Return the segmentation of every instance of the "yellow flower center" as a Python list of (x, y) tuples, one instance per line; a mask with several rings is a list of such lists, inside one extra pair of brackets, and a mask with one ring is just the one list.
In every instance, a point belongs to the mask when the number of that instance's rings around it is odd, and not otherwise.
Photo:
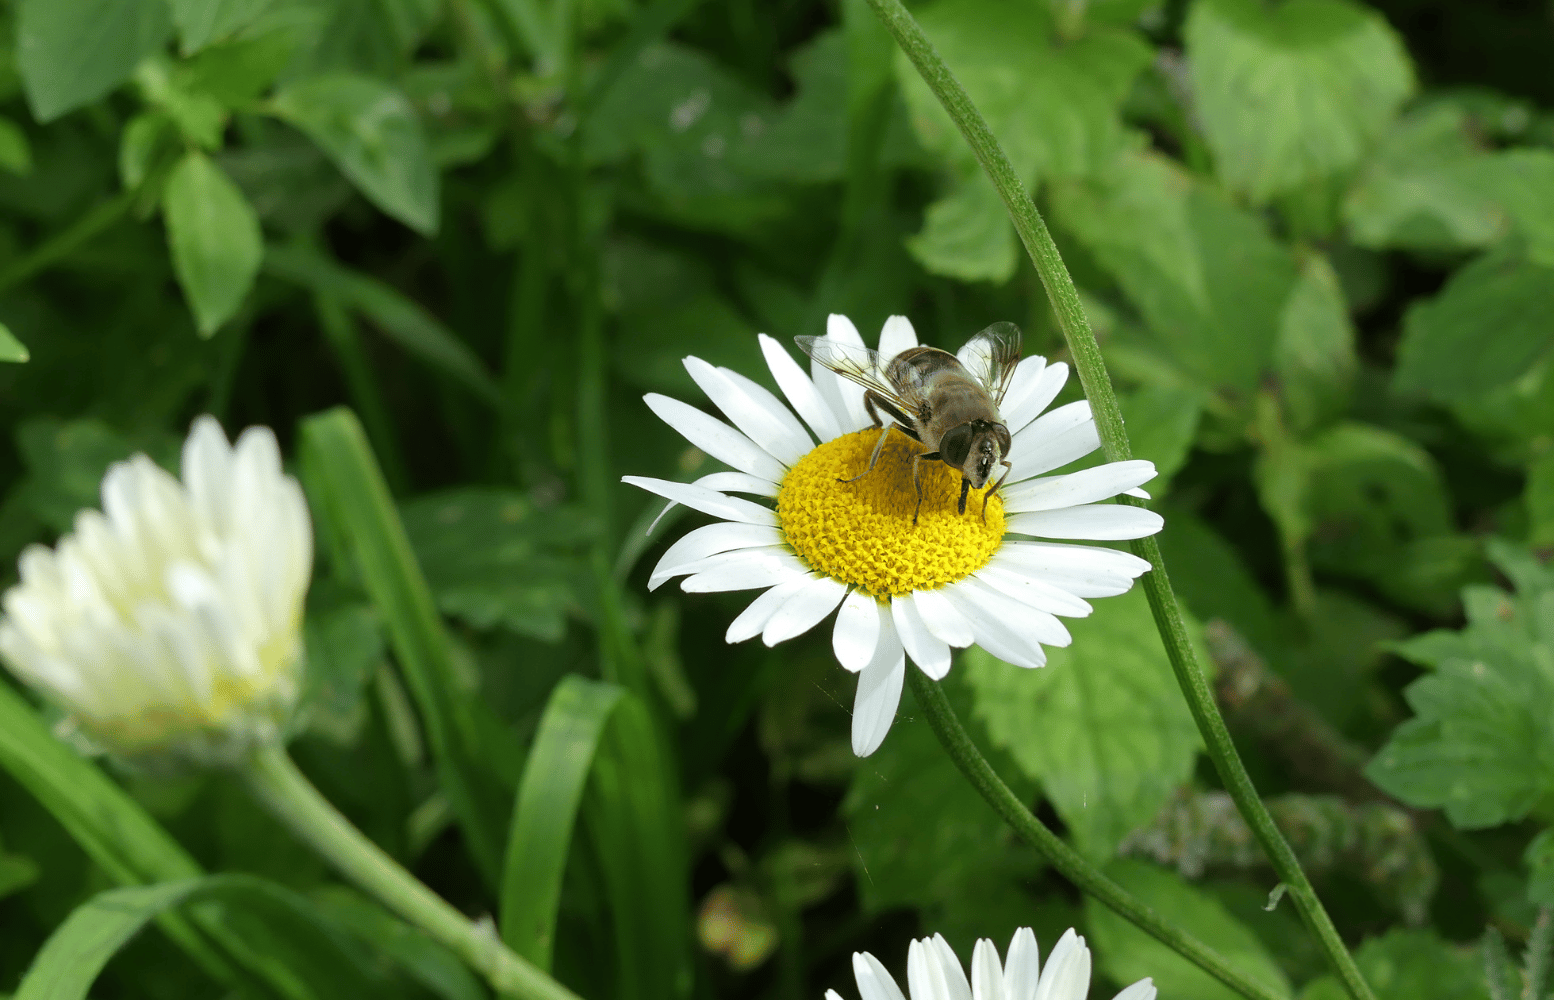
[(938, 460), (920, 462), (921, 504), (917, 523), (912, 524), (918, 498), (912, 476), (915, 456), (927, 451), (920, 442), (897, 430), (889, 435), (875, 468), (854, 482), (840, 482), (865, 472), (882, 431), (871, 428), (820, 444), (796, 463), (781, 483), (778, 500), (779, 523), (788, 542), (811, 568), (881, 599), (952, 583), (982, 567), (998, 548), (1006, 528), (1001, 498), (971, 490), (964, 514), (957, 512), (963, 474)]

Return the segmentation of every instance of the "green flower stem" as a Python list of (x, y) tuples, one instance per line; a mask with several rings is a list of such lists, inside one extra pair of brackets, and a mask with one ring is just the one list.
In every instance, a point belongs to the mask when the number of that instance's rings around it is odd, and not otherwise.
[[(1082, 303), (1059, 252), (1024, 185), (987, 124), (919, 25), (899, 0), (867, 0), (940, 101), (996, 187), (1045, 288), (1058, 319), (1101, 436), (1104, 453), (1109, 461), (1127, 460), (1132, 455), (1120, 409)], [(1290, 847), (1267, 812), (1241, 762), (1194, 655), (1189, 635), (1173, 592), (1156, 539), (1150, 537), (1132, 542), (1132, 550), (1152, 565), (1144, 585), (1159, 632), (1181, 688), (1224, 785), (1262, 845), (1332, 967), (1354, 1000), (1372, 1000), (1372, 995)], [(1120, 501), (1140, 505), (1140, 501), (1124, 497)]]
[(260, 750), (240, 772), (254, 796), (304, 843), (336, 867), (342, 875), (432, 938), (438, 940), (485, 977), (498, 994), (528, 1000), (580, 1000), (574, 993), (504, 946), (493, 929), (478, 926), (409, 873), (356, 828), (318, 792), (279, 745)]
[(911, 687), (930, 725), (957, 767), (1003, 819), (1069, 881), (1180, 954), (1241, 995), (1256, 1000), (1276, 1000), (1276, 994), (1230, 966), (1224, 958), (1207, 945), (1178, 928), (1108, 878), (1039, 821), (994, 770), (967, 734), (942, 688), (916, 668), (907, 669)]

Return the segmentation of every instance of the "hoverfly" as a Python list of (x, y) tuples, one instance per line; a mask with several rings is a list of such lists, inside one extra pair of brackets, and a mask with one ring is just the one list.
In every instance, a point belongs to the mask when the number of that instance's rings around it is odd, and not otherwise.
[[(964, 514), (969, 490), (984, 487), (998, 463), (1007, 470), (986, 492), (985, 505), (1012, 469), (1006, 458), (1012, 438), (998, 411), (1021, 353), (1021, 333), (1013, 323), (999, 322), (974, 335), (956, 355), (936, 348), (917, 346), (888, 359), (868, 348), (838, 342), (822, 336), (798, 336), (795, 343), (815, 362), (865, 388), (864, 403), (875, 427), (884, 427), (865, 471), (843, 483), (858, 480), (873, 470), (889, 434), (897, 428), (931, 450), (916, 456), (912, 476), (918, 496), (913, 522), (917, 523), (923, 492), (918, 474), (923, 460), (939, 460), (964, 474), (957, 511)], [(884, 426), (884, 413), (894, 422)]]

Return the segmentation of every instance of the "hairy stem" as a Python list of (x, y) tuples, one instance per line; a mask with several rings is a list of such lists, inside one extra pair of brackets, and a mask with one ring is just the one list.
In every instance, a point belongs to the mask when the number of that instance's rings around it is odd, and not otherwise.
[(911, 687), (930, 725), (958, 768), (1005, 821), (1069, 881), (1180, 954), (1241, 995), (1254, 1000), (1276, 996), (1270, 990), (1230, 966), (1215, 950), (1178, 928), (1117, 885), (1046, 827), (999, 777), (965, 731), (943, 689), (917, 669), (906, 670)]
[[(1122, 415), (1081, 300), (1057, 248), (1022, 181), (978, 110), (901, 0), (867, 0), (944, 107), (995, 186), (1040, 277), (1063, 332), (1101, 436), (1104, 453), (1109, 461), (1127, 460), (1131, 454)], [(1282, 878), (1307, 925), (1326, 953), (1330, 964), (1354, 1000), (1372, 1000), (1372, 994), (1288, 844), (1263, 805), (1237, 753), (1208, 684), (1195, 659), (1189, 633), (1172, 590), (1157, 541), (1152, 536), (1132, 542), (1132, 550), (1152, 565), (1143, 582), (1160, 635), (1183, 693), (1225, 787)], [(1125, 496), (1120, 501), (1141, 504)]]
[(334, 866), (344, 877), (449, 949), (486, 978), (498, 994), (528, 1000), (580, 1000), (574, 993), (504, 946), (492, 929), (480, 927), (423, 884), (359, 831), (308, 781), (281, 747), (269, 747), (258, 752), (240, 772), (254, 796), (294, 834)]

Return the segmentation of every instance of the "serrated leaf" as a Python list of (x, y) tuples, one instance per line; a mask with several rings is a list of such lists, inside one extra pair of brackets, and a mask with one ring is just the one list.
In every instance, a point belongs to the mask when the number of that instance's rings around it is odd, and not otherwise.
[(1451, 403), (1492, 391), (1524, 374), (1550, 348), (1553, 334), (1553, 270), (1494, 250), (1457, 271), (1435, 297), (1412, 304), (1406, 315), (1393, 384), (1400, 391), (1422, 393), (1439, 402)]
[(192, 149), (174, 169), (163, 192), (163, 210), (174, 269), (202, 336), (208, 337), (236, 313), (258, 274), (263, 250), (259, 222), (247, 199), (225, 173), (204, 155)]
[(1355, 166), (1413, 90), (1413, 68), (1396, 34), (1381, 14), (1340, 0), (1292, 0), (1271, 6), (1252, 0), (1199, 0), (1190, 10), (1184, 30), (1196, 106), (1221, 178), (1230, 188), (1261, 202), (1310, 180), (1320, 179)]
[(1469, 626), (1461, 632), (1433, 631), (1393, 646), (1398, 654), (1432, 669), (1432, 673), (1411, 683), (1404, 693), (1416, 716), (1400, 726), (1367, 768), (1366, 775), (1388, 792), (1413, 806), (1444, 808), (1455, 827), (1479, 828), (1522, 819), (1553, 790), (1553, 578), (1529, 557), (1502, 555), (1515, 564), (1517, 591), (1514, 595), (1489, 587), (1469, 587), (1463, 592)]
[(393, 86), (370, 77), (344, 73), (335, 73), (294, 81), (278, 92), (271, 103), (275, 114), (304, 131), (373, 204), (427, 237), (435, 234), (439, 224), (439, 175), (432, 160), (421, 121), (409, 101)]
[[(1288, 979), (1253, 932), (1234, 918), (1216, 898), (1186, 883), (1173, 874), (1141, 862), (1117, 861), (1106, 868), (1106, 874), (1153, 910), (1169, 916), (1179, 928), (1216, 950), (1229, 965), (1284, 998), (1294, 995)], [(1239, 995), (1090, 896), (1084, 903), (1090, 944), (1098, 952), (1100, 969), (1117, 982), (1128, 983), (1151, 976), (1162, 1000), (1224, 1000)]]
[(16, 36), (17, 66), (32, 115), (45, 124), (76, 108), (96, 100), (128, 80), (141, 58), (163, 47), (171, 31), (167, 0), (23, 0), (17, 7)]
[(1282, 314), (1296, 276), (1295, 260), (1271, 238), (1263, 221), (1233, 206), (1164, 157), (1149, 151), (1124, 154), (1106, 171), (1085, 181), (1053, 186), (1052, 211), (1110, 273), (1149, 326), (1158, 345), (1194, 383), (1209, 389), (1253, 390), (1271, 362)]
[[(1413, 998), (1417, 1000), (1488, 1000), (1489, 994), (1477, 957), (1471, 949), (1459, 948), (1438, 938), (1429, 930), (1392, 929), (1383, 936), (1366, 941), (1354, 954), (1356, 966), (1376, 995), (1385, 998)], [(1299, 1000), (1347, 1000), (1350, 995), (1335, 978), (1328, 976), (1308, 983)]]
[(1201, 741), (1166, 658), (1141, 588), (1097, 603), (1090, 617), (1066, 621), (1074, 644), (1048, 652), (1047, 666), (1031, 671), (1013, 667), (975, 650), (962, 659), (975, 695), (974, 714), (984, 722), (993, 742), (1007, 751), (1026, 776), (1039, 783), (1084, 852), (1097, 857), (1108, 856), (1126, 834), (1152, 820), (1172, 792), (1188, 779)]
[(910, 253), (928, 272), (955, 278), (964, 282), (987, 281), (1002, 284), (1012, 277), (1018, 265), (1018, 241), (1005, 206), (985, 174), (971, 173), (960, 179), (950, 191), (927, 207), (921, 231), (905, 241)]
[(1325, 256), (1306, 251), (1299, 278), (1292, 289), (1281, 318), (1274, 359), (1289, 427), (1300, 435), (1340, 417), (1347, 409), (1352, 398), (1353, 384), (1359, 368), (1353, 324), (1338, 280)]
[[(1152, 60), (1152, 51), (1134, 34), (1102, 28), (1066, 45), (1054, 42), (1051, 22), (1044, 5), (1010, 5), (997, 0), (946, 0), (917, 10), (917, 18), (995, 133), (1024, 182), (1087, 175), (1108, 163), (1124, 146), (1127, 138), (1116, 113), (1134, 77)], [(945, 111), (904, 55), (898, 56), (896, 68), (916, 130), (926, 145), (950, 163), (968, 164), (973, 156)]]

